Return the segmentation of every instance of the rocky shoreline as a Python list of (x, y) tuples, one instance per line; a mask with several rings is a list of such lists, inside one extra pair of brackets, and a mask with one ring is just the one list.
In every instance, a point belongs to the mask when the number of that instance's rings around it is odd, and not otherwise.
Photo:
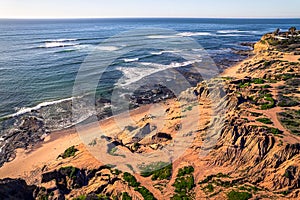
[[(45, 137), (53, 132), (73, 127), (76, 123), (72, 117), (72, 100), (67, 100), (57, 104), (46, 106), (36, 110), (16, 116), (7, 118), (2, 118), (0, 121), (0, 133), (1, 137), (0, 144), (1, 149), (0, 154), (0, 167), (6, 162), (13, 160), (16, 155), (15, 150), (19, 148), (26, 149), (31, 149), (37, 144), (43, 142)], [(132, 94), (125, 97), (127, 102), (129, 102), (129, 108), (132, 109), (149, 104), (158, 103), (166, 100), (176, 98), (175, 94), (165, 86), (158, 84), (149, 85), (149, 84), (138, 89)], [(98, 121), (112, 116), (111, 103), (110, 99), (100, 98), (96, 102), (96, 107), (95, 105)], [(183, 75), (192, 87), (197, 85), (202, 79), (201, 75), (190, 71), (190, 66), (174, 69)], [(226, 59), (218, 64), (220, 67), (220, 71), (238, 62), (239, 61), (227, 60)], [(84, 123), (89, 123), (89, 109), (84, 110), (84, 105), (81, 112), (84, 117), (86, 115)], [(243, 57), (251, 55), (251, 51), (245, 50), (236, 51), (235, 53)], [(240, 44), (246, 46), (252, 46), (251, 43)], [(183, 90), (188, 88), (183, 88)]]
[[(18, 193), (31, 194), (32, 199), (98, 199), (161, 199), (165, 198), (178, 199), (227, 199), (237, 196), (247, 199), (298, 199), (300, 195), (300, 145), (299, 132), (297, 128), (300, 124), (300, 104), (299, 87), (300, 71), (300, 57), (298, 53), (300, 46), (299, 35), (275, 32), (267, 34), (256, 44), (243, 44), (255, 47), (253, 52), (239, 52), (253, 57), (227, 70), (220, 77), (198, 83), (201, 77), (195, 78), (193, 73), (186, 75), (193, 87), (185, 91), (178, 97), (169, 89), (158, 84), (140, 88), (133, 95), (124, 97), (130, 102), (131, 108), (136, 108), (142, 105), (164, 102), (175, 97), (186, 102), (182, 106), (166, 104), (167, 126), (164, 131), (153, 134), (157, 125), (151, 116), (144, 116), (138, 120), (139, 127), (128, 127), (111, 137), (103, 138), (116, 145), (108, 149), (108, 153), (118, 159), (123, 158), (114, 147), (126, 148), (132, 153), (140, 154), (160, 150), (174, 139), (175, 133), (182, 128), (180, 122), (184, 120), (189, 123), (183, 135), (194, 134), (195, 141), (179, 161), (157, 169), (150, 173), (146, 172), (139, 174), (124, 172), (112, 166), (103, 166), (88, 170), (77, 162), (87, 154), (87, 150), (79, 145), (74, 153), (64, 159), (58, 158), (50, 165), (42, 169), (41, 176), (41, 183), (34, 186), (29, 186), (21, 180), (5, 179), (0, 181), (0, 194), (9, 195), (6, 188), (15, 185), (15, 189), (24, 188)], [(35, 115), (18, 122), (18, 127), (6, 139), (14, 138), (14, 142), (8, 153), (16, 147), (27, 148), (34, 142), (41, 142), (44, 134), (56, 125), (48, 126), (39, 116), (38, 111)], [(217, 126), (213, 135), (207, 135), (208, 130), (223, 118), (218, 115), (206, 122), (203, 118), (200, 128), (195, 120), (197, 106), (200, 110), (211, 109), (211, 100), (217, 100), (218, 95), (222, 97), (215, 108), (221, 111), (225, 106), (228, 111), (224, 115), (224, 123)], [(111, 111), (108, 109), (98, 112), (98, 118), (111, 116)], [(202, 159), (198, 158), (202, 149), (212, 150)], [(98, 105), (111, 104), (109, 100), (98, 100)], [(145, 131), (152, 137), (146, 138), (139, 138)], [(212, 146), (208, 144), (215, 136), (219, 136)], [(124, 137), (128, 133), (132, 133), (133, 137)], [(82, 162), (93, 162), (88, 159)], [(204, 117), (210, 115), (204, 112)], [(184, 113), (177, 111), (182, 109)], [(18, 133), (24, 136), (20, 138)], [(220, 87), (215, 86), (222, 83)]]

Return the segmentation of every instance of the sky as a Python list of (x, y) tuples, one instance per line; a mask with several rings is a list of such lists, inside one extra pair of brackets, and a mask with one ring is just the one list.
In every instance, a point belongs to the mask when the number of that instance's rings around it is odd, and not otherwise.
[(104, 18), (141, 17), (173, 17), (218, 18), (300, 18), (300, 0), (0, 0), (0, 18)]

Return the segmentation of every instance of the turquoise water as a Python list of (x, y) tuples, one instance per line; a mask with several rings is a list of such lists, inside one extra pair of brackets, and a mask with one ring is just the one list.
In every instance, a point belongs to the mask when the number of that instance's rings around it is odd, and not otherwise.
[[(243, 42), (255, 42), (265, 33), (280, 28), (285, 31), (291, 26), (300, 27), (300, 21), (289, 19), (219, 19), (83, 19), (79, 20), (0, 20), (0, 117), (12, 114), (27, 107), (33, 107), (43, 102), (51, 102), (71, 97), (74, 81), (79, 68), (87, 55), (93, 51), (97, 51), (97, 45), (106, 39), (126, 31), (142, 28), (164, 28), (177, 31), (179, 37), (190, 37), (195, 39), (212, 57), (219, 66), (226, 60), (238, 60), (243, 58), (235, 54), (234, 50), (248, 49), (240, 44)], [(98, 88), (104, 90), (114, 85), (119, 78), (126, 73), (126, 67), (144, 67), (146, 72), (147, 67), (164, 67), (176, 63), (175, 66), (181, 66), (183, 60), (159, 49), (146, 49), (127, 54), (115, 61), (104, 81), (105, 88)], [(134, 77), (127, 77), (126, 82), (134, 81)], [(115, 51), (115, 47), (108, 47), (107, 51)], [(147, 62), (147, 66), (141, 65)], [(150, 36), (145, 33), (145, 37)]]

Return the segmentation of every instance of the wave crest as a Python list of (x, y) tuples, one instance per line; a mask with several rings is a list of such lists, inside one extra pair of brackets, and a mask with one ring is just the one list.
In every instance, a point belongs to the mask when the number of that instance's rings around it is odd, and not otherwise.
[(33, 107), (25, 107), (20, 109), (20, 110), (13, 114), (9, 115), (9, 117), (14, 117), (24, 114), (34, 111), (41, 109), (43, 107), (49, 106), (52, 105), (61, 103), (66, 101), (70, 101), (74, 98), (72, 97), (70, 98), (68, 98), (59, 100), (44, 102), (37, 105)]

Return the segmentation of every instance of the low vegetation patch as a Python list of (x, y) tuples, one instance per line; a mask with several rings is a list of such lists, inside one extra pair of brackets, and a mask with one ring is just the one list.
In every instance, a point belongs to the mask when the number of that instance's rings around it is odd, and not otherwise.
[(139, 181), (138, 183), (135, 177), (129, 173), (127, 172), (126, 171), (123, 175), (123, 179), (127, 182), (129, 186), (136, 187), (140, 186), (140, 185)]
[(251, 82), (255, 84), (264, 84), (265, 82), (265, 80), (260, 78), (254, 78), (254, 80), (253, 78)]
[(62, 167), (58, 170), (63, 174), (64, 174), (70, 178), (75, 178), (77, 173), (79, 172), (79, 169), (75, 167), (71, 166), (66, 166), (68, 167)]
[(291, 133), (299, 136), (300, 134), (300, 129), (299, 131), (300, 123), (300, 110), (294, 110), (290, 109), (292, 110), (287, 110), (284, 112), (278, 113), (277, 115), (279, 120), (283, 126), (291, 132)]
[(271, 94), (266, 94), (268, 95), (264, 95), (264, 100), (268, 102), (269, 103), (265, 103), (261, 104), (261, 110), (265, 110), (270, 109), (275, 107), (275, 100), (269, 95)]
[(299, 105), (299, 101), (295, 98), (287, 96), (286, 96), (283, 95), (279, 97), (278, 106), (283, 107), (292, 107), (297, 106)]
[(111, 149), (110, 149), (108, 153), (113, 156), (119, 156), (125, 158), (126, 156), (125, 155), (116, 153), (118, 149), (119, 148), (115, 147)]
[(146, 188), (143, 186), (142, 187), (138, 187), (134, 189), (137, 191), (143, 196), (144, 200), (156, 200), (156, 199), (152, 193)]
[(142, 168), (141, 176), (146, 177), (152, 176), (151, 179), (153, 180), (157, 180), (170, 179), (170, 178), (172, 174), (172, 164), (170, 164), (162, 162), (157, 162), (159, 163), (154, 163), (150, 165), (144, 167), (140, 167), (141, 170)]
[(178, 172), (177, 177), (186, 176), (184, 175), (192, 174), (194, 172), (194, 168), (191, 166), (185, 166), (184, 168), (180, 168)]
[(193, 172), (194, 172), (194, 168), (191, 166), (187, 166), (189, 167), (186, 167), (179, 169), (175, 182), (173, 185), (175, 188), (175, 193), (171, 199), (174, 200), (178, 200), (185, 199), (187, 200), (192, 199), (192, 191), (195, 186)]
[(229, 178), (231, 177), (227, 174), (219, 173), (218, 174), (212, 175), (207, 176), (204, 180), (200, 181), (199, 184), (203, 184), (208, 183), (214, 179), (215, 178)]
[(127, 182), (129, 186), (134, 187), (135, 191), (137, 191), (142, 195), (145, 200), (156, 200), (156, 199), (153, 195), (148, 189), (143, 186), (140, 186), (140, 185), (139, 181), (138, 183), (135, 177), (129, 173), (127, 172), (126, 171), (123, 175), (123, 179)]
[(273, 124), (273, 122), (268, 118), (257, 118), (256, 121), (266, 124)]
[(250, 192), (256, 192), (260, 190), (260, 189), (255, 186), (245, 185), (242, 186), (238, 188), (240, 189), (238, 190), (242, 190)]
[(208, 185), (203, 188), (203, 190), (210, 193), (214, 192), (214, 188), (213, 184), (209, 183)]
[(275, 76), (276, 80), (278, 80), (283, 81), (281, 80), (286, 81), (295, 77), (296, 77), (295, 74), (280, 74)]
[(132, 200), (132, 198), (127, 192), (123, 192), (122, 195), (122, 200)]
[(74, 147), (76, 146), (72, 146), (70, 147), (64, 151), (65, 152), (58, 157), (62, 157), (63, 159), (74, 156), (75, 154), (75, 153), (79, 150)]
[(72, 200), (86, 200), (88, 198), (84, 195), (81, 195), (77, 197)]
[(271, 133), (275, 135), (280, 135), (284, 132), (282, 131), (277, 128), (270, 127), (264, 126), (263, 128), (269, 133)]
[(271, 86), (267, 84), (268, 85), (264, 85), (263, 84), (262, 89), (268, 89), (273, 87)]
[(227, 194), (228, 200), (247, 200), (251, 198), (252, 198), (252, 194), (247, 192), (238, 192), (234, 190), (233, 190)]
[(245, 82), (247, 83), (241, 83), (238, 85), (240, 89), (241, 88), (245, 88), (250, 86), (252, 84), (249, 82)]
[(259, 117), (263, 115), (263, 114), (255, 112), (251, 112), (251, 115), (255, 117)]

